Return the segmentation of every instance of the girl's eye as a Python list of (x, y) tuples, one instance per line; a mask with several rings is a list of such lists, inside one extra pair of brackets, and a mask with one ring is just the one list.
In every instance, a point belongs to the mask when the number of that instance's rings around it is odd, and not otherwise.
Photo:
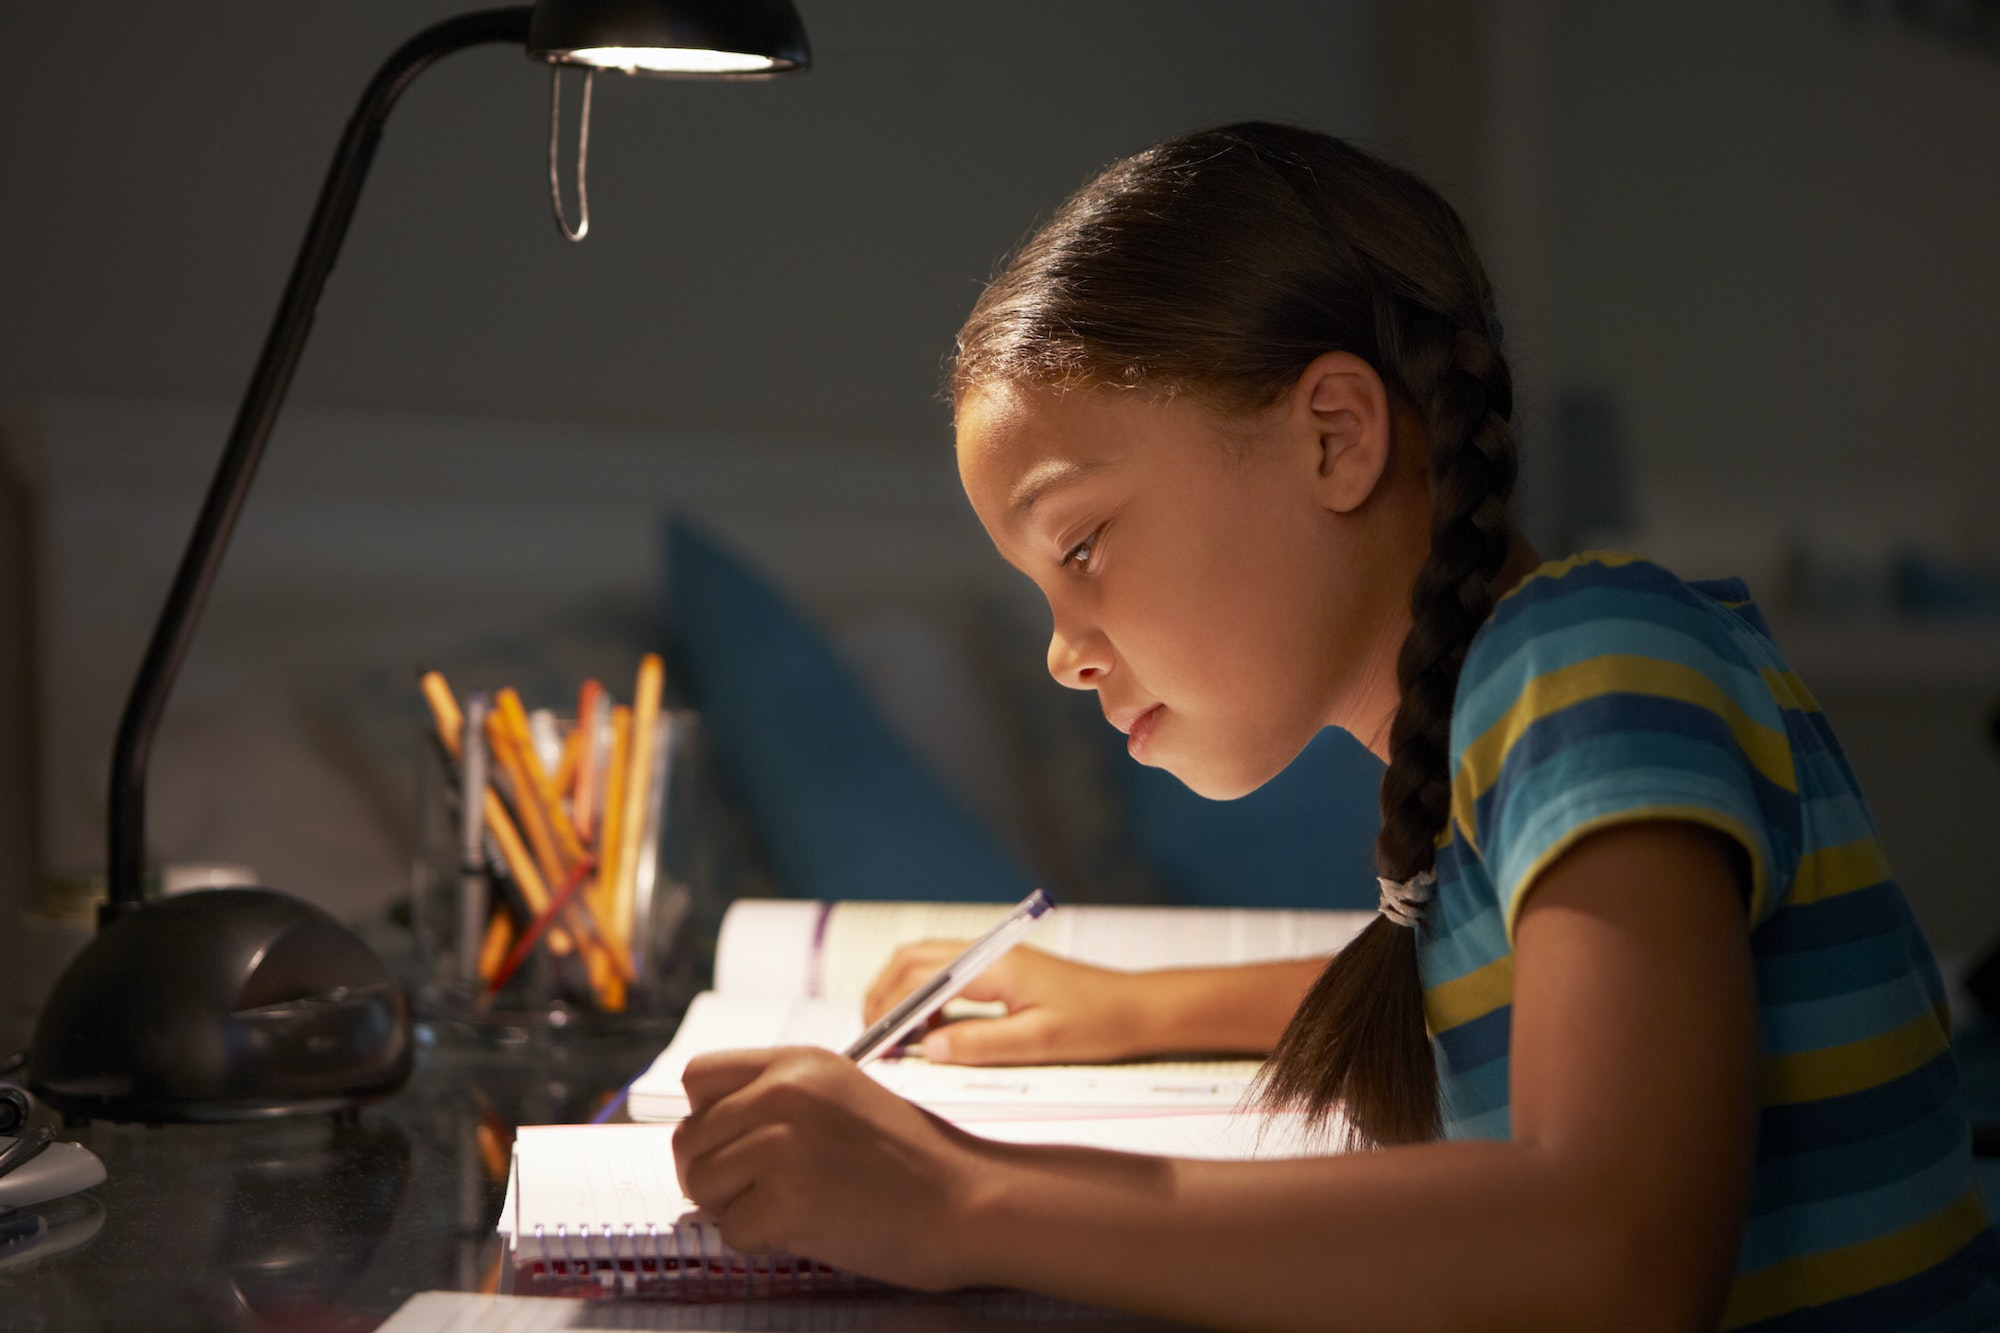
[(1088, 568), (1095, 546), (1102, 530), (1099, 529), (1074, 546), (1063, 557), (1061, 563), (1064, 567)]

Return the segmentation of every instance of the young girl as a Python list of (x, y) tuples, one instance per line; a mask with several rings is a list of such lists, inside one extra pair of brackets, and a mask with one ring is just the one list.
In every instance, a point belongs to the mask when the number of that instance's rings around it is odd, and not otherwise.
[[(736, 1052), (696, 1060), (675, 1152), (683, 1184), (739, 1249), (785, 1249), (914, 1287), (1000, 1284), (1201, 1322), (1254, 1328), (1985, 1329), (2000, 1327), (2000, 1255), (1973, 1180), (1938, 979), (1834, 738), (1738, 583), (1687, 584), (1642, 559), (1590, 555), (1542, 564), (1512, 524), (1511, 390), (1489, 287), (1457, 216), (1420, 181), (1342, 142), (1302, 130), (1248, 123), (1164, 144), (1107, 169), (1037, 232), (984, 294), (962, 332), (953, 381), (961, 478), (999, 553), (1036, 583), (1054, 613), (1048, 667), (1063, 684), (1094, 691), (1133, 754), (1213, 798), (1237, 797), (1273, 777), (1326, 725), (1345, 727), (1383, 758), (1382, 915), (1332, 963), (1147, 974), (1106, 973), (1023, 952), (989, 978), (1010, 1017), (940, 1031), (930, 1053), (963, 1060), (1117, 1058), (1185, 1049), (1268, 1051), (1267, 1101), (1345, 1124), (1368, 1150), (1296, 1161), (1194, 1162), (982, 1142), (893, 1097), (844, 1060), (811, 1050)], [(915, 949), (878, 986), (877, 1007), (935, 958)]]

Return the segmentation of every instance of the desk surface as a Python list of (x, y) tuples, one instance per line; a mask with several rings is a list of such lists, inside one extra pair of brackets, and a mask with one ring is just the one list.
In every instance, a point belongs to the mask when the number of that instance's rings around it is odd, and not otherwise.
[[(424, 1044), (410, 1085), (346, 1125), (326, 1116), (228, 1125), (131, 1126), (100, 1123), (63, 1134), (89, 1145), (109, 1170), (102, 1186), (45, 1210), (52, 1234), (36, 1251), (0, 1257), (0, 1333), (30, 1330), (360, 1333), (375, 1329), (418, 1291), (492, 1291), (504, 1256), (494, 1228), (504, 1191), (505, 1146), (515, 1125), (589, 1121), (651, 1059), (659, 1043), (652, 1041), (493, 1050)], [(1095, 1333), (1170, 1329), (1178, 1326), (1018, 1294), (992, 1293), (960, 1298), (889, 1296), (841, 1301), (695, 1306), (550, 1302), (530, 1315), (497, 1311), (447, 1327), (545, 1331), (570, 1327), (686, 1330), (817, 1330), (821, 1333), (1019, 1333), (1029, 1323), (1085, 1324)]]
[[(106, 1183), (50, 1213), (51, 1235), (38, 1252), (0, 1256), (0, 1330), (312, 1330), (316, 1333), (356, 1333), (375, 1328), (415, 1292), (430, 1289), (478, 1290), (497, 1274), (501, 1252), (493, 1229), (504, 1189), (504, 1160), (513, 1125), (586, 1121), (652, 1056), (655, 1042), (496, 1050), (421, 1045), (417, 1071), (406, 1089), (344, 1125), (327, 1116), (225, 1125), (170, 1125), (157, 1128), (101, 1123), (63, 1134), (87, 1144), (108, 1167)], [(491, 1143), (482, 1153), (481, 1125)]]

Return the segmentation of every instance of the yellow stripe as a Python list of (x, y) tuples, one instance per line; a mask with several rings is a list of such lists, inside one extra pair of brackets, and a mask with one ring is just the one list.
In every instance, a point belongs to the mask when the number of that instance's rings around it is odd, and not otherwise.
[(1761, 669), (1760, 674), (1775, 700), (1783, 707), (1811, 713), (1823, 711), (1797, 672), (1767, 667)]
[(1704, 673), (1677, 662), (1635, 655), (1609, 654), (1541, 674), (1529, 681), (1519, 698), (1488, 730), (1466, 747), (1453, 780), (1453, 809), (1469, 843), (1477, 850), (1469, 823), (1475, 802), (1497, 782), (1506, 753), (1535, 722), (1581, 702), (1613, 692), (1640, 693), (1695, 704), (1721, 717), (1750, 760), (1766, 778), (1788, 791), (1797, 791), (1789, 741), (1783, 732), (1754, 721)]
[(1786, 899), (1789, 904), (1805, 904), (1830, 898), (1875, 885), (1891, 878), (1892, 873), (1877, 838), (1870, 836), (1847, 843), (1820, 849), (1800, 858), (1793, 886)]
[(1928, 1010), (1899, 1027), (1855, 1042), (1804, 1052), (1766, 1057), (1760, 1067), (1760, 1099), (1767, 1106), (1837, 1097), (1883, 1084), (1923, 1066), (1947, 1049), (1948, 1039), (1934, 1012)]
[(1600, 565), (1607, 568), (1615, 568), (1647, 559), (1641, 554), (1606, 550), (1582, 552), (1568, 557), (1547, 561), (1532, 571), (1502, 597), (1501, 602), (1513, 596), (1534, 581), (1542, 578), (1559, 579), (1576, 569), (1586, 565)]
[[(1760, 924), (1767, 913), (1769, 888), (1766, 868), (1752, 832), (1739, 821), (1706, 807), (1664, 804), (1616, 810), (1566, 829), (1564, 835), (1545, 849), (1523, 874), (1505, 908), (1505, 933), (1511, 947), (1514, 940), (1517, 922), (1530, 891), (1543, 873), (1582, 839), (1601, 830), (1628, 823), (1649, 822), (1687, 822), (1716, 830), (1743, 848), (1752, 870), (1751, 894), (1745, 919), (1752, 925)], [(1497, 886), (1505, 893), (1510, 886)]]
[(1990, 1225), (1976, 1188), (1927, 1219), (1890, 1235), (1785, 1261), (1735, 1279), (1720, 1327), (1730, 1330), (1805, 1307), (1842, 1299), (1908, 1279), (1949, 1259)]
[(1427, 988), (1424, 993), (1424, 1003), (1431, 1033), (1438, 1034), (1483, 1016), (1511, 1002), (1514, 978), (1513, 957), (1508, 953), (1461, 977)]

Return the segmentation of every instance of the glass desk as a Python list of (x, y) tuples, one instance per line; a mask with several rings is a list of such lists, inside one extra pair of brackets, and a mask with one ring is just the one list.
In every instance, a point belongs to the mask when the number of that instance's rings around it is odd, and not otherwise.
[[(60, 1133), (92, 1148), (110, 1173), (101, 1186), (57, 1204), (38, 1205), (50, 1229), (38, 1247), (15, 1253), (0, 1247), (0, 1332), (98, 1330), (351, 1333), (375, 1329), (417, 1291), (494, 1291), (505, 1255), (494, 1228), (503, 1195), (513, 1126), (586, 1121), (601, 1113), (663, 1044), (649, 1038), (496, 1048), (424, 1041), (408, 1087), (345, 1121), (326, 1116), (224, 1125), (137, 1126), (100, 1123)], [(1106, 1329), (1175, 1327), (1012, 1293), (956, 1298), (905, 1297), (677, 1307), (651, 1302), (593, 1302), (562, 1326), (582, 1328), (758, 1329), (1006, 1331), (1052, 1321)]]
[(649, 1040), (495, 1048), (420, 1043), (416, 1070), (405, 1090), (345, 1121), (326, 1116), (219, 1125), (136, 1126), (101, 1123), (60, 1133), (85, 1144), (105, 1162), (109, 1179), (61, 1207), (40, 1204), (51, 1230), (38, 1248), (0, 1254), (0, 1330), (370, 1330), (414, 1292), (427, 1289), (490, 1290), (499, 1273), (501, 1249), (494, 1232), (514, 1125), (590, 1120), (656, 1052), (660, 1042)]

